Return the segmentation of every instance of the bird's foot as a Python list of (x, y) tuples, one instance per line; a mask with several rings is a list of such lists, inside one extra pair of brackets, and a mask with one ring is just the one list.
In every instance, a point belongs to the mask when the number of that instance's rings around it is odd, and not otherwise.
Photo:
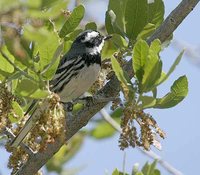
[(86, 96), (88, 97), (83, 97), (78, 99), (78, 101), (84, 101), (86, 107), (88, 107), (88, 108), (94, 104), (94, 97), (92, 96)]
[(71, 102), (62, 102), (64, 109), (66, 112), (70, 112), (73, 111), (73, 106), (75, 105)]

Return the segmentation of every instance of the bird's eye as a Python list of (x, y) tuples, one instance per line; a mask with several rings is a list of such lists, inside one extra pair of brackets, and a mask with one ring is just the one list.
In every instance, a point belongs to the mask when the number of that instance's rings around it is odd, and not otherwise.
[(85, 36), (84, 35), (80, 37), (80, 40), (85, 40)]

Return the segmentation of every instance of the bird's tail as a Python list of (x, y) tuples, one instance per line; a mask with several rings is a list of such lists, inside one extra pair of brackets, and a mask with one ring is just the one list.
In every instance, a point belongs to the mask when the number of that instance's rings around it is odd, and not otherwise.
[(14, 147), (18, 147), (22, 141), (23, 141), (26, 136), (35, 125), (35, 121), (36, 122), (33, 118), (34, 117), (33, 115), (29, 117), (29, 118), (22, 129), (20, 131), (17, 136), (13, 139), (10, 145), (10, 146)]
[[(18, 147), (22, 141), (23, 141), (26, 136), (31, 130), (32, 129), (34, 128), (35, 124), (38, 120), (38, 119), (40, 116), (39, 114), (38, 116), (36, 105), (37, 107), (36, 103), (38, 102), (34, 101), (29, 108), (28, 111), (32, 111), (32, 113), (30, 117), (28, 119), (23, 127), (20, 131), (12, 141), (10, 144), (11, 147)], [(28, 113), (27, 111), (25, 115)], [(33, 108), (34, 106), (34, 110)]]
[[(53, 95), (47, 98), (42, 100), (43, 101), (34, 101), (32, 105), (28, 108), (32, 108), (27, 110), (29, 111), (28, 112), (31, 113), (30, 117), (29, 117), (24, 126), (20, 131), (18, 135), (12, 140), (10, 146), (14, 147), (18, 147), (19, 145), (30, 131), (32, 129), (36, 126), (37, 120), (38, 122), (42, 115), (43, 114), (50, 110), (50, 106), (52, 109), (52, 104), (56, 105), (59, 101), (59, 98), (57, 96)], [(27, 112), (25, 113), (27, 114)]]

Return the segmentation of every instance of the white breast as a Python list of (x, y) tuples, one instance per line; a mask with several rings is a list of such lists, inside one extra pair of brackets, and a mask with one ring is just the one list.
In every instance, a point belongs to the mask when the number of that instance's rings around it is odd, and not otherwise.
[(79, 97), (89, 90), (89, 89), (96, 80), (98, 76), (100, 69), (100, 65), (98, 64), (93, 64), (88, 67), (85, 65), (82, 69), (79, 74), (74, 77), (73, 78), (64, 88), (62, 92), (58, 94), (60, 97), (62, 102), (68, 102), (75, 99)]

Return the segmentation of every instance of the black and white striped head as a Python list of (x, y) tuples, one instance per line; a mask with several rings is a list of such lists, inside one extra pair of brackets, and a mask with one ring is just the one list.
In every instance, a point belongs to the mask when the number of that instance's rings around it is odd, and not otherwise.
[(84, 50), (87, 53), (92, 55), (99, 54), (100, 54), (101, 51), (103, 47), (104, 43), (104, 41), (109, 39), (112, 37), (110, 36), (106, 36), (106, 37), (101, 35), (98, 31), (92, 30), (86, 30), (78, 35), (73, 44), (72, 47), (77, 47)]

